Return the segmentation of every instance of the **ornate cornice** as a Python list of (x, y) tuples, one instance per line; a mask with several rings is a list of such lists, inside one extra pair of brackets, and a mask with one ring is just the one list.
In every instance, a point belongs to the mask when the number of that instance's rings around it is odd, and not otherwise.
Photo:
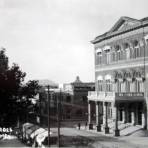
[(120, 30), (112, 32), (108, 32), (102, 35), (97, 37), (92, 41), (90, 42), (93, 44), (95, 44), (101, 42), (105, 40), (107, 40), (114, 37), (127, 33), (138, 29), (143, 28), (148, 26), (148, 22), (143, 22), (145, 23), (138, 23), (134, 25), (131, 26), (131, 27), (124, 30)]

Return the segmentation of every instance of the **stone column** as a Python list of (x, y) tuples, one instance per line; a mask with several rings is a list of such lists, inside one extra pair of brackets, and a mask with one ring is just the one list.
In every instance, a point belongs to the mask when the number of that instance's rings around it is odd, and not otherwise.
[(91, 121), (91, 103), (92, 102), (88, 101), (88, 121), (89, 129), (93, 129), (93, 125)]
[(125, 110), (122, 110), (122, 122), (125, 123)]
[(103, 124), (105, 127), (105, 123), (106, 119), (105, 121), (106, 117), (106, 113), (105, 102), (102, 103), (103, 107)]
[(107, 107), (108, 103), (106, 101), (105, 104), (105, 134), (108, 134), (109, 133), (108, 120), (108, 112), (107, 114), (108, 105)]
[(116, 113), (115, 126), (115, 136), (120, 136), (120, 130), (118, 128), (118, 104), (116, 104)]
[(98, 102), (96, 102), (96, 123), (97, 131), (101, 131), (100, 117), (99, 106), (100, 108), (100, 103)]
[(136, 103), (135, 110), (135, 124), (138, 124), (138, 103)]
[(146, 116), (144, 112), (142, 112), (142, 128), (146, 129)]
[(132, 125), (135, 125), (136, 121), (135, 120), (135, 112), (133, 110), (131, 113), (131, 121), (132, 119), (131, 123), (132, 121)]
[(128, 104), (125, 104), (125, 123), (128, 123), (129, 121), (129, 115)]

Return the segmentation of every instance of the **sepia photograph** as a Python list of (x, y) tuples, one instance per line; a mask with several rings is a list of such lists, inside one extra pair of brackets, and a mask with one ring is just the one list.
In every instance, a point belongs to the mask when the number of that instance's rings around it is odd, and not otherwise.
[(148, 0), (0, 0), (0, 147), (6, 147), (13, 148), (17, 147), (26, 148), (32, 147), (37, 148), (136, 148), (148, 148)]

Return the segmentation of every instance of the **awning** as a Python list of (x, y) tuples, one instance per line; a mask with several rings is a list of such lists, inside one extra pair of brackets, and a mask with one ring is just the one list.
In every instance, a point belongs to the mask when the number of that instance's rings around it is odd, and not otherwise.
[(104, 51), (109, 50), (111, 50), (111, 47), (107, 45), (107, 47), (106, 45), (103, 49)]
[(101, 53), (102, 51), (102, 49), (98, 48), (96, 51), (96, 53)]
[(40, 128), (31, 133), (30, 137), (33, 139), (34, 137), (41, 133), (45, 132), (46, 130), (44, 128)]
[(97, 80), (103, 80), (103, 78), (100, 74), (97, 78)]
[[(37, 142), (40, 147), (43, 141), (44, 141), (47, 136), (48, 138), (48, 131), (46, 129), (46, 131), (38, 135), (37, 134), (36, 141)], [(52, 132), (50, 132), (50, 134), (51, 136)]]
[(30, 127), (26, 130), (26, 136), (27, 140), (32, 133), (33, 132), (39, 128), (39, 126), (35, 125)]
[(28, 128), (33, 126), (33, 124), (31, 123), (25, 123), (22, 125), (23, 137), (24, 139), (26, 136), (26, 132)]
[(105, 80), (111, 80), (112, 76), (111, 78), (111, 75), (107, 74), (105, 77)]
[(23, 133), (27, 128), (28, 128), (34, 125), (35, 124), (29, 123), (24, 123), (22, 126)]

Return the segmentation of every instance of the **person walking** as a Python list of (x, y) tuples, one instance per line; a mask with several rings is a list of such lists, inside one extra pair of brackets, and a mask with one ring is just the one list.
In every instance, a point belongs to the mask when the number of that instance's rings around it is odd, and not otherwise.
[(80, 130), (81, 125), (82, 124), (78, 123), (78, 129)]

